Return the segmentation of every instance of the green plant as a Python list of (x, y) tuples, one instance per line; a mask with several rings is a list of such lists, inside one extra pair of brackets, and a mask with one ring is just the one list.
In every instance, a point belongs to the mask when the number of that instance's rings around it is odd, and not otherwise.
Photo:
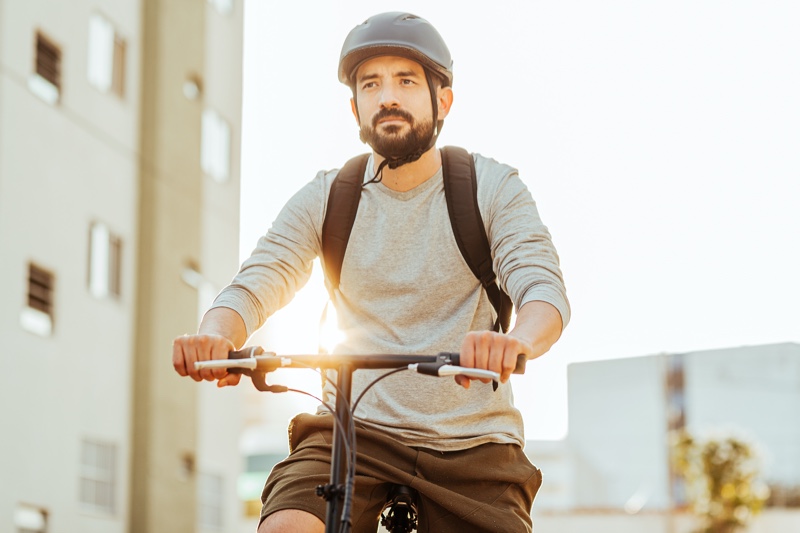
[(769, 495), (769, 490), (765, 484), (757, 479), (761, 465), (755, 446), (743, 438), (732, 435), (720, 435), (699, 439), (686, 431), (679, 431), (672, 438), (672, 458), (675, 471), (686, 481), (686, 495), (692, 510), (702, 521), (704, 527), (698, 531), (705, 533), (735, 533), (747, 525), (752, 517), (761, 511)]

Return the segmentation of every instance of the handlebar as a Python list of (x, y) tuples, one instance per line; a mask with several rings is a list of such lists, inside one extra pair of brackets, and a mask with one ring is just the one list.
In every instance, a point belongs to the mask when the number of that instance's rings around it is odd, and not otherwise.
[[(397, 355), (391, 354), (345, 355), (316, 354), (310, 355), (278, 355), (272, 352), (266, 352), (259, 346), (252, 346), (242, 350), (229, 352), (228, 359), (195, 362), (195, 369), (225, 368), (231, 373), (240, 373), (253, 377), (260, 376), (281, 368), (304, 368), (337, 369), (343, 365), (348, 365), (353, 369), (385, 369), (406, 367), (410, 370), (429, 375), (439, 376), (452, 375), (464, 375), (468, 377), (499, 381), (500, 375), (496, 372), (488, 370), (463, 367), (459, 366), (460, 353), (442, 352), (436, 355)], [(527, 358), (519, 354), (513, 374), (523, 374)], [(265, 390), (253, 379), (254, 383), (259, 390)]]

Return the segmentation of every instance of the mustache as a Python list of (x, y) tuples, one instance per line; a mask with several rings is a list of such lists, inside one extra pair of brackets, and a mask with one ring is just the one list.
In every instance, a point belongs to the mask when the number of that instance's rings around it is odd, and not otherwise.
[(412, 125), (414, 124), (414, 120), (412, 115), (408, 112), (404, 110), (400, 109), (382, 109), (373, 116), (372, 123), (373, 128), (377, 127), (378, 121), (389, 118), (399, 118), (405, 120)]

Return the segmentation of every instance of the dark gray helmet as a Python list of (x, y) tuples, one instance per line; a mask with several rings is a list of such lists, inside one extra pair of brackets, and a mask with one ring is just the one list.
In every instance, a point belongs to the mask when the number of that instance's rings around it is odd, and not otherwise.
[(338, 71), (339, 81), (353, 87), (353, 75), (360, 64), (374, 57), (388, 55), (403, 57), (416, 61), (440, 77), (444, 86), (451, 86), (453, 81), (452, 60), (449, 50), (438, 31), (426, 20), (413, 14), (397, 12), (389, 12), (373, 16), (354, 28), (348, 35), (342, 47)]

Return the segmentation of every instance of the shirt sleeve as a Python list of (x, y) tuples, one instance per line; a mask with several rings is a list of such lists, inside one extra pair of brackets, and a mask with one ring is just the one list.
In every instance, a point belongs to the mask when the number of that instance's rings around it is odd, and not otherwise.
[(479, 177), (478, 191), (481, 210), (491, 247), (494, 270), (498, 277), (498, 282), (511, 298), (517, 309), (529, 301), (542, 301), (550, 303), (560, 312), (564, 328), (569, 321), (571, 312), (560, 267), (559, 258), (547, 227), (543, 224), (532, 196), (515, 169), (478, 156), (475, 167)]
[(320, 253), (320, 239), (326, 193), (326, 189), (329, 184), (329, 174), (321, 172), (313, 180), (297, 192), (285, 205), (266, 234), (260, 238), (250, 257), (243, 262), (239, 271), (230, 284), (222, 290), (213, 303), (211, 308), (224, 307), (232, 309), (241, 315), (245, 324), (248, 337), (264, 324), (268, 317), (291, 301), (297, 291), (304, 286), (310, 277), (314, 260)]

